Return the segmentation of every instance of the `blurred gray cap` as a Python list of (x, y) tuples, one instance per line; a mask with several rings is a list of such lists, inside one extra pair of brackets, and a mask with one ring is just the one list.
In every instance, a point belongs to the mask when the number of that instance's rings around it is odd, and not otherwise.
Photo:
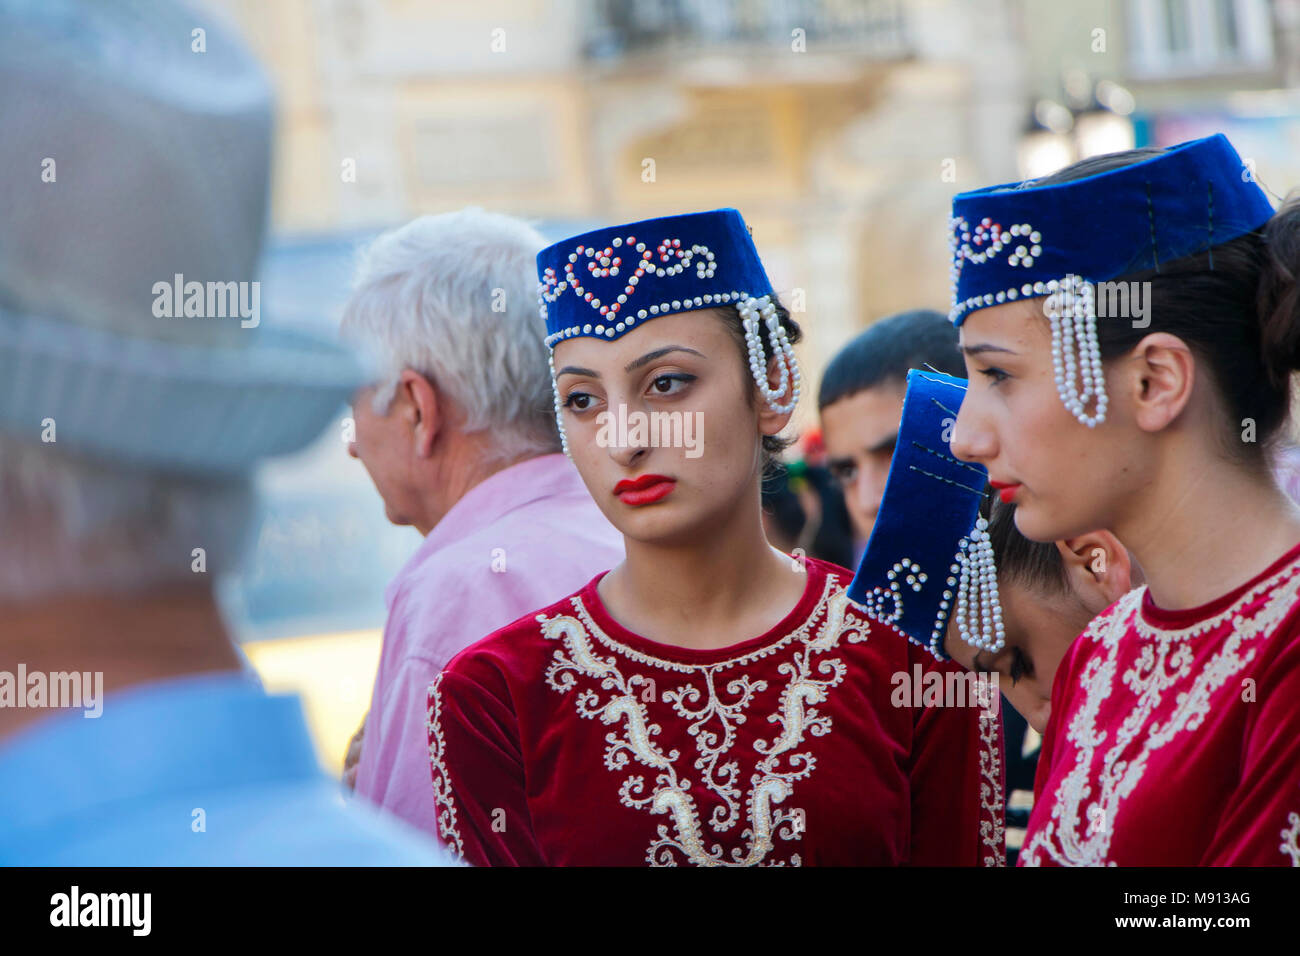
[(261, 458), (299, 449), (319, 433), (364, 377), (356, 360), (338, 344), (266, 326), (255, 281), (266, 226), (272, 128), (272, 98), (266, 78), (237, 35), (201, 9), (157, 0), (0, 0), (0, 432), (40, 442), (45, 420), (54, 419), (59, 449), (164, 470), (242, 474)]

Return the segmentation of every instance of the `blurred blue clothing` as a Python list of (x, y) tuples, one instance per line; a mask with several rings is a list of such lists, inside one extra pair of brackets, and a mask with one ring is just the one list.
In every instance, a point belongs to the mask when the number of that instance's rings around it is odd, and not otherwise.
[(100, 718), (87, 718), (79, 711), (45, 719), (0, 742), (0, 865), (436, 865), (450, 862), (441, 848), (415, 829), (344, 801), (341, 785), (320, 770), (297, 696), (267, 694), (242, 674), (187, 676), (107, 695)]

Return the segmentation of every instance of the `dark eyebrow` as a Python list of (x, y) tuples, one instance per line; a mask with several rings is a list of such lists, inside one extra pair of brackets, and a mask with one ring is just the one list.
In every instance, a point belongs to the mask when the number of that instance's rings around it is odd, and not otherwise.
[(1011, 350), (1006, 348), (985, 343), (971, 346), (962, 346), (961, 351), (968, 356), (973, 356), (985, 353), (1003, 353), (1013, 355), (1019, 354)]
[(673, 351), (684, 351), (706, 359), (706, 356), (696, 350), (681, 345), (671, 345), (653, 351), (644, 355), (625, 366), (625, 372), (631, 372)]
[[(671, 345), (653, 351), (644, 355), (625, 366), (625, 372), (631, 372), (673, 351), (684, 351), (704, 358), (708, 358), (704, 354), (688, 347), (677, 345)], [(566, 374), (570, 374), (599, 379), (599, 373), (591, 369), (573, 366), (566, 366), (556, 371), (556, 377)]]
[(869, 454), (880, 452), (896, 448), (898, 439), (897, 432), (883, 438), (866, 449)]
[(566, 374), (570, 374), (593, 378), (600, 378), (600, 374), (593, 370), (574, 366), (566, 366), (556, 371), (556, 377)]

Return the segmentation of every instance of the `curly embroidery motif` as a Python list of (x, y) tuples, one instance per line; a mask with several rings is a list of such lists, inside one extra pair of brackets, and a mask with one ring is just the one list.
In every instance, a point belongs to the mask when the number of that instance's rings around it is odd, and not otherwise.
[[(562, 643), (546, 673), (547, 684), (562, 695), (572, 692), (578, 715), (616, 728), (606, 735), (605, 767), (615, 773), (629, 769), (633, 761), (655, 774), (651, 789), (642, 774), (632, 773), (625, 778), (617, 791), (623, 805), (668, 816), (672, 825), (660, 824), (645, 857), (651, 866), (677, 866), (679, 859), (699, 866), (735, 866), (763, 864), (777, 839), (799, 840), (803, 829), (795, 814), (779, 807), (793, 792), (795, 781), (808, 778), (817, 765), (812, 753), (798, 750), (806, 735), (823, 736), (831, 731), (831, 716), (818, 712), (829, 691), (843, 681), (847, 668), (840, 659), (822, 657), (844, 638), (853, 643), (867, 640), (866, 624), (849, 616), (850, 600), (830, 576), (816, 610), (792, 638), (791, 658), (777, 669), (790, 678), (780, 696), (777, 711), (766, 718), (780, 729), (773, 740), (757, 739), (753, 748), (764, 758), (756, 763), (742, 807), (748, 825), (741, 835), (746, 848), (733, 848), (728, 860), (720, 843), (708, 847), (689, 779), (678, 774), (679, 750), (665, 752), (653, 741), (663, 729), (651, 721), (638, 691), (645, 680), (639, 674), (625, 679), (614, 655), (602, 656), (592, 641), (618, 647), (593, 623), (578, 597), (572, 601), (579, 616), (538, 617), (545, 637)], [(694, 678), (662, 695), (678, 715), (690, 720), (689, 730), (699, 753), (693, 764), (704, 785), (721, 800), (707, 821), (715, 834), (726, 832), (738, 822), (742, 812), (739, 760), (723, 760), (735, 742), (735, 728), (747, 719), (746, 710), (767, 682), (739, 675), (718, 689), (719, 673), (775, 650), (770, 646), (751, 655), (711, 665), (689, 666), (660, 661), (669, 670), (690, 674)], [(579, 684), (579, 677), (599, 684), (600, 691)], [(814, 635), (811, 624), (825, 616)], [(801, 864), (797, 852), (787, 862)]]
[[(1004, 867), (1006, 862), (1005, 823), (997, 718), (982, 713), (979, 720), (982, 747), (980, 753), (980, 804), (981, 808), (980, 831), (981, 839), (986, 849), (982, 864), (987, 867)], [(992, 693), (999, 692), (993, 688)]]
[[(1191, 672), (1193, 656), (1185, 632), (1157, 632), (1145, 638), (1133, 665), (1116, 682), (1120, 646), (1132, 646), (1124, 639), (1140, 610), (1146, 587), (1133, 590), (1118, 602), (1110, 615), (1096, 618), (1079, 639), (1098, 642), (1104, 655), (1091, 658), (1081, 674), (1082, 705), (1070, 720), (1066, 736), (1075, 750), (1075, 762), (1054, 793), (1050, 821), (1031, 837), (1022, 855), (1028, 865), (1042, 862), (1041, 854), (1062, 865), (1115, 865), (1108, 856), (1117, 814), (1144, 775), (1150, 756), (1184, 731), (1196, 731), (1209, 711), (1211, 696), (1255, 658), (1257, 640), (1268, 636), (1297, 601), (1300, 584), (1295, 563), (1246, 593), (1221, 617), (1233, 619), (1233, 629), (1220, 648), (1194, 676)], [(1096, 754), (1107, 741), (1108, 731), (1096, 728), (1101, 705), (1111, 694), (1120, 692), (1120, 685), (1129, 689), (1133, 706), (1116, 729), (1114, 740), (1097, 765)], [(1153, 719), (1167, 691), (1182, 686), (1165, 720)], [(1249, 603), (1273, 588), (1264, 606), (1248, 619), (1240, 613)]]
[(1280, 851), (1291, 858), (1291, 867), (1300, 867), (1300, 813), (1292, 812), (1288, 814), (1289, 826), (1284, 828), (1281, 832), (1282, 841), (1280, 845)]
[(440, 834), (449, 847), (459, 859), (464, 859), (463, 843), (456, 824), (457, 816), (450, 778), (444, 761), (445, 745), (440, 723), (441, 711), (441, 696), (440, 687), (443, 676), (440, 672), (429, 685), (429, 706), (426, 723), (432, 772), (435, 804), (438, 808), (437, 820)]

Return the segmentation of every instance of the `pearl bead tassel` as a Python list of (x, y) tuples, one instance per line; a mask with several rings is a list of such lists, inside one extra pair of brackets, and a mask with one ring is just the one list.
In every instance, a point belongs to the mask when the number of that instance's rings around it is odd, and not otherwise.
[(962, 539), (958, 553), (959, 576), (955, 611), (956, 621), (960, 637), (967, 644), (995, 653), (1005, 647), (1005, 631), (1001, 612), (995, 565), (990, 538), (987, 532), (988, 522), (981, 516), (968, 539)]
[[(1046, 285), (1049, 292), (1044, 308), (1051, 327), (1053, 372), (1058, 393), (1066, 408), (1082, 423), (1091, 428), (1104, 421), (1108, 403), (1096, 329), (1094, 284), (1072, 275), (1058, 282), (1054, 280)], [(1090, 401), (1095, 401), (1095, 414), (1089, 415), (1085, 410)]]
[[(770, 295), (759, 298), (746, 297), (737, 304), (744, 328), (751, 373), (756, 384), (770, 408), (779, 413), (789, 413), (796, 407), (801, 393), (801, 373), (786, 331), (782, 326)], [(759, 329), (760, 319), (766, 324), (772, 355), (778, 357), (779, 381), (775, 388), (769, 385)], [(791, 399), (785, 403), (778, 401), (788, 393)]]

